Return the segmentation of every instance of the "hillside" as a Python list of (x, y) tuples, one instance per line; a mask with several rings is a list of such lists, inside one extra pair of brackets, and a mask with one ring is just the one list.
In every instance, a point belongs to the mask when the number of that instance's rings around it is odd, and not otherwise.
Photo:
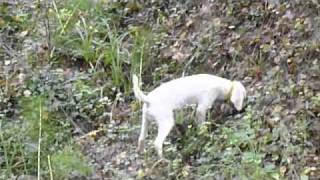
[[(212, 0), (189, 1), (173, 0), (146, 1), (130, 0), (126, 1), (88, 0), (16, 1), (6, 0), (0, 3), (0, 179), (35, 179), (39, 177), (46, 179), (302, 179), (320, 179), (320, 3), (314, 0), (285, 2), (277, 0), (251, 1), (243, 0), (234, 1)], [(164, 145), (164, 155), (169, 161), (165, 163), (156, 163), (158, 159), (153, 144), (157, 129), (155, 122), (150, 123), (145, 155), (137, 153), (137, 146), (141, 123), (141, 103), (133, 96), (131, 79), (133, 72), (142, 78), (142, 90), (149, 92), (162, 83), (182, 76), (203, 73), (213, 74), (233, 80), (239, 80), (245, 85), (248, 96), (246, 101), (248, 105), (244, 113), (236, 113), (229, 103), (215, 103), (209, 114), (205, 125), (199, 126), (194, 115), (194, 109), (190, 108), (175, 113), (177, 123)]]

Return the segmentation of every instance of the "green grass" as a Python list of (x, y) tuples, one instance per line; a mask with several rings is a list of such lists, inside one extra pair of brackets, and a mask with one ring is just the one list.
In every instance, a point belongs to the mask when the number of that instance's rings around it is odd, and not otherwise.
[[(58, 169), (53, 172), (54, 176), (58, 178), (67, 176), (72, 171), (77, 171), (80, 173), (87, 174), (91, 172), (79, 150), (75, 149), (70, 154), (70, 150), (59, 153), (58, 149), (64, 149), (64, 147), (70, 147), (74, 146), (70, 138), (70, 133), (67, 126), (63, 125), (56, 114), (48, 111), (47, 100), (42, 96), (31, 96), (20, 101), (20, 106), (23, 112), (21, 122), (9, 122), (4, 119), (0, 119), (0, 153), (3, 158), (4, 162), (0, 164), (1, 171), (0, 173), (0, 177), (8, 178), (13, 174), (27, 174), (36, 175), (38, 172), (40, 177), (48, 177), (49, 173), (49, 168), (47, 160), (47, 156), (52, 156), (53, 168)], [(65, 161), (58, 160), (59, 158), (65, 159)], [(40, 141), (42, 145), (38, 145)], [(61, 167), (66, 167), (62, 169)]]
[(141, 77), (142, 74), (144, 70), (148, 68), (148, 67), (152, 61), (149, 58), (149, 54), (151, 53), (150, 49), (153, 43), (153, 39), (154, 37), (150, 30), (146, 27), (139, 27), (135, 26), (137, 27), (131, 27), (130, 32), (133, 42), (132, 48), (130, 52), (131, 66), (131, 73), (137, 74)]
[(92, 173), (93, 169), (86, 164), (87, 163), (87, 159), (83, 156), (79, 150), (71, 146), (66, 146), (63, 150), (56, 152), (51, 155), (52, 170), (53, 172), (54, 178), (62, 179), (66, 179), (70, 173), (71, 172), (75, 171), (79, 172), (83, 175), (86, 176)]
[[(116, 23), (125, 16), (114, 12), (114, 9), (120, 8), (122, 4), (114, 3), (110, 3), (106, 6), (103, 2), (95, 4), (87, 1), (81, 1), (71, 0), (68, 4), (55, 2), (53, 8), (48, 11), (55, 17), (51, 20), (57, 23), (53, 32), (53, 44), (60, 54), (68, 54), (72, 59), (83, 60), (90, 65), (93, 71), (97, 71), (101, 69), (101, 65), (107, 69), (106, 75), (112, 79), (113, 85), (120, 91), (124, 90), (127, 93), (131, 92), (131, 79), (130, 74), (127, 74), (128, 70), (132, 73), (137, 73), (141, 75), (149, 64), (148, 56), (152, 42), (153, 36), (148, 28), (142, 27), (130, 27), (127, 29), (123, 29)], [(54, 59), (60, 59), (57, 55)]]

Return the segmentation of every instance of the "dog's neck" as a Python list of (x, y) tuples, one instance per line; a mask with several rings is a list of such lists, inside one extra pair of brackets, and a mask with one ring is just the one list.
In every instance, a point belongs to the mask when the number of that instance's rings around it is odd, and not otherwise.
[(229, 103), (231, 100), (231, 98), (232, 92), (234, 88), (234, 83), (232, 80), (230, 83), (230, 87), (227, 94), (226, 94), (225, 98)]

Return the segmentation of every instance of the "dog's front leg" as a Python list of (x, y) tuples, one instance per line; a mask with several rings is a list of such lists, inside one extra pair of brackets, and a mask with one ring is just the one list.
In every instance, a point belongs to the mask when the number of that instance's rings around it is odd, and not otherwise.
[(201, 124), (205, 121), (206, 117), (206, 110), (199, 110), (197, 107), (196, 117), (197, 119), (200, 123)]
[(206, 113), (207, 111), (210, 107), (206, 105), (200, 104), (199, 104), (196, 111), (196, 116), (197, 120), (200, 122), (201, 125), (204, 121), (205, 123), (206, 117)]
[(198, 105), (196, 111), (196, 117), (198, 121), (202, 124), (206, 119), (206, 113), (211, 107), (213, 103), (216, 99), (217, 96), (215, 92), (213, 91), (210, 92), (206, 94), (203, 94), (202, 98), (201, 99), (198, 103)]

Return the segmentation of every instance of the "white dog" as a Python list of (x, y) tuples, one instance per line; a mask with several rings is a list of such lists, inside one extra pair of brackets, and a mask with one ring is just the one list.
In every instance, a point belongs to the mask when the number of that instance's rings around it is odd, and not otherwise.
[(146, 95), (140, 90), (137, 76), (133, 74), (133, 88), (136, 98), (145, 103), (144, 104), (142, 110), (142, 124), (138, 147), (139, 151), (144, 150), (144, 140), (147, 134), (147, 129), (148, 119), (155, 119), (158, 125), (158, 133), (154, 143), (155, 147), (160, 158), (163, 159), (163, 153), (162, 149), (164, 141), (174, 125), (174, 117), (173, 110), (181, 108), (186, 105), (197, 104), (196, 115), (197, 119), (202, 123), (205, 119), (207, 110), (210, 108), (214, 101), (218, 99), (231, 101), (238, 112), (243, 108), (246, 95), (246, 91), (243, 85), (237, 81), (232, 81), (212, 75), (206, 74), (199, 74), (180, 78), (164, 83)]

